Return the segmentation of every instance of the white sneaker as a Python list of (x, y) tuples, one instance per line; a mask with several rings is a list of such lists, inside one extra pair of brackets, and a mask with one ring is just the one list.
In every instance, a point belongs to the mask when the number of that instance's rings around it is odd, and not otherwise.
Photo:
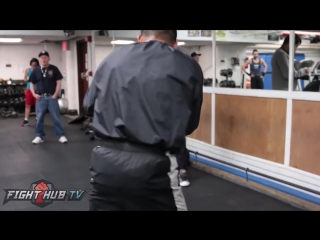
[(190, 185), (190, 182), (187, 176), (187, 173), (185, 169), (181, 169), (179, 172), (179, 178), (180, 186), (182, 187), (186, 187)]
[(66, 137), (64, 136), (62, 136), (59, 138), (59, 142), (63, 143), (67, 143), (68, 141)]
[(43, 142), (45, 141), (43, 140), (39, 137), (38, 136), (31, 142), (34, 144), (39, 144)]

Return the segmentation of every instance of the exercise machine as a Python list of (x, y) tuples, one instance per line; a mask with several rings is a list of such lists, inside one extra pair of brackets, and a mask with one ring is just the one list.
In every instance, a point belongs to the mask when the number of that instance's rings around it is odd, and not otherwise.
[[(211, 78), (208, 78), (204, 79), (203, 85), (207, 87), (212, 87), (213, 85), (213, 79)], [(215, 85), (216, 87), (218, 83), (218, 81), (216, 78)]]
[[(294, 63), (294, 67), (297, 71), (298, 70), (305, 68), (310, 68), (314, 65), (314, 61), (305, 59), (306, 60), (296, 61), (295, 59)], [(310, 76), (308, 75), (307, 75), (300, 77), (296, 77), (295, 80), (298, 80), (298, 88), (300, 89), (297, 89), (301, 91), (303, 90), (302, 87), (300, 79), (301, 80), (308, 80), (308, 81), (310, 80)]]
[(232, 69), (228, 68), (230, 69), (222, 69), (220, 72), (220, 76), (222, 76), (226, 78), (225, 80), (220, 81), (219, 86), (221, 87), (232, 88), (236, 88), (236, 84), (235, 81), (228, 79), (232, 77), (233, 73)]
[(320, 92), (320, 62), (317, 62), (314, 67), (312, 71), (311, 72), (310, 76), (314, 78), (309, 82), (309, 83), (303, 90), (303, 91), (316, 92)]

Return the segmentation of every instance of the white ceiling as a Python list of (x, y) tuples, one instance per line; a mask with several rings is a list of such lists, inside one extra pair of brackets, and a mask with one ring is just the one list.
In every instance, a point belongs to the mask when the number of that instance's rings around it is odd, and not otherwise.
[[(100, 36), (96, 36), (95, 41), (97, 45), (106, 46), (112, 46), (111, 41), (113, 41), (113, 38), (109, 37)], [(181, 41), (187, 43), (183, 46), (199, 46), (209, 45), (213, 44), (209, 41), (187, 41), (183, 40), (185, 41)], [(128, 40), (135, 41), (138, 39), (130, 38), (115, 38), (115, 40)]]
[[(0, 38), (22, 38), (22, 42), (18, 43), (0, 43), (0, 44), (4, 45), (9, 44), (21, 45), (26, 44), (40, 44), (44, 42), (44, 41), (61, 43), (59, 42), (74, 39), (79, 37), (75, 36), (71, 36), (69, 37), (61, 36), (11, 36), (5, 35), (7, 36), (1, 36), (0, 34)], [(96, 36), (95, 39), (96, 44), (99, 45), (108, 46), (112, 46), (111, 42), (113, 38), (102, 36)], [(183, 46), (196, 46), (211, 45), (211, 42), (203, 41), (184, 41), (186, 44)], [(119, 39), (115, 38), (115, 40), (129, 40), (136, 41), (136, 39), (130, 38), (123, 38)]]
[[(79, 37), (74, 35), (69, 37), (61, 36), (7, 36), (9, 35), (4, 36), (0, 35), (0, 38), (22, 38), (23, 40), (22, 42), (18, 43), (0, 43), (0, 45), (13, 44), (17, 45), (30, 44), (43, 44), (44, 41), (48, 41), (48, 42), (52, 43), (56, 42), (60, 44), (63, 41), (79, 38), (83, 38), (84, 37)], [(95, 41), (97, 45), (106, 46), (112, 46), (111, 42), (113, 39), (112, 37), (100, 36), (96, 36)], [(185, 43), (184, 47), (193, 46), (201, 46), (212, 45), (211, 41), (189, 41), (183, 40)], [(129, 40), (136, 41), (136, 39), (134, 38), (126, 38), (120, 37), (122, 38), (115, 38), (115, 40)], [(220, 44), (235, 44), (232, 42), (220, 42), (216, 44), (222, 45)], [(242, 43), (238, 43), (236, 44), (240, 44)], [(243, 43), (246, 44), (248, 43)]]
[(9, 35), (1, 36), (0, 34), (0, 38), (22, 38), (22, 42), (18, 43), (0, 43), (1, 44), (16, 44), (14, 45), (21, 44), (39, 44), (43, 42), (43, 41), (47, 41), (54, 42), (54, 41), (59, 42), (72, 39), (75, 38), (77, 38), (77, 36), (72, 36), (68, 37), (62, 36), (7, 36)]

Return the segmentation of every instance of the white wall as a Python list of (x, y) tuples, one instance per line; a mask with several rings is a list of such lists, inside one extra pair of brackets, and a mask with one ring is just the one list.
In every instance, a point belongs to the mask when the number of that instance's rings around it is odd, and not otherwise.
[[(26, 68), (30, 67), (29, 63), (32, 58), (38, 58), (39, 53), (44, 50), (44, 44), (30, 45), (16, 45), (10, 44), (12, 45), (0, 45), (0, 78), (7, 79), (11, 78), (19, 80), (24, 78), (24, 72)], [(47, 44), (45, 49), (49, 52), (52, 64), (57, 66), (61, 71), (62, 69), (63, 63), (61, 51), (61, 45), (53, 44)], [(13, 66), (7, 69), (6, 64), (10, 64)]]
[(70, 50), (66, 51), (65, 54), (67, 73), (67, 78), (66, 83), (67, 87), (66, 98), (68, 99), (69, 105), (69, 109), (76, 110), (78, 110), (78, 114), (79, 112), (79, 102), (78, 97), (79, 99), (78, 84), (78, 75), (77, 54), (77, 49), (76, 44), (77, 40), (72, 40), (69, 42)]
[[(50, 63), (58, 67), (64, 76), (66, 72), (66, 67), (65, 56), (62, 51), (61, 44), (46, 44), (46, 46), (43, 44), (27, 45), (16, 45), (7, 45), (0, 45), (0, 78), (5, 79), (22, 80), (24, 77), (24, 72), (26, 68), (30, 67), (29, 63), (32, 58), (38, 58), (38, 55), (41, 51), (46, 50), (50, 53)], [(62, 84), (62, 88), (66, 91), (66, 81), (67, 80), (63, 79)], [(13, 66), (9, 68), (6, 67), (6, 64), (10, 64)]]

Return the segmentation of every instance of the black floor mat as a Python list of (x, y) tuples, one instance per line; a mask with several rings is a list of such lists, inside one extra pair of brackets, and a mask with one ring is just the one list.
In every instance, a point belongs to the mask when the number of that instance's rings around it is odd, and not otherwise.
[[(70, 118), (63, 117), (63, 120), (69, 142), (65, 144), (58, 143), (58, 139), (54, 134), (53, 125), (49, 115), (47, 115), (45, 121), (45, 131), (47, 135), (43, 144), (37, 145), (32, 145), (32, 141), (34, 137), (34, 126), (21, 127), (22, 118), (0, 120), (0, 133), (1, 137), (0, 142), (0, 188), (23, 189), (29, 188), (32, 182), (42, 179), (52, 182), (56, 189), (90, 189), (89, 179), (90, 180), (89, 168), (91, 151), (98, 141), (90, 141), (88, 136), (83, 133), (80, 129), (82, 125), (69, 125)], [(222, 211), (246, 210), (265, 211), (279, 210), (280, 211), (297, 211), (298, 209), (285, 203), (270, 197), (203, 172), (197, 169), (189, 168), (190, 186), (184, 189), (184, 192), (189, 210)], [(76, 210), (88, 211), (88, 196), (85, 196), (80, 202), (54, 202), (50, 205), (42, 209), (31, 204), (31, 202), (10, 202), (0, 206), (0, 210), (65, 210), (69, 211)], [(3, 201), (5, 194), (4, 190), (0, 190), (0, 199)], [(30, 124), (35, 120), (31, 117)]]

